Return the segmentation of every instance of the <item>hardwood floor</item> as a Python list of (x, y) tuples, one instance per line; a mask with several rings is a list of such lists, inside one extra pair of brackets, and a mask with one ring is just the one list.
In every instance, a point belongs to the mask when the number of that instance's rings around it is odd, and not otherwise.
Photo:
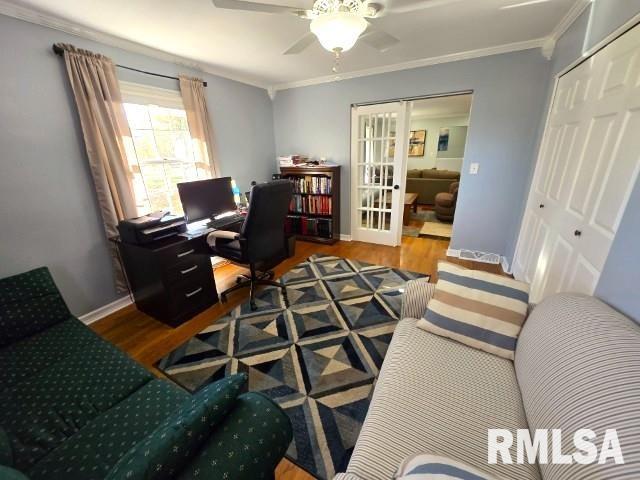
[[(139, 311), (132, 305), (122, 309), (92, 324), (91, 328), (99, 334), (125, 351), (156, 374), (161, 375), (153, 366), (157, 361), (246, 299), (248, 295), (247, 289), (230, 294), (227, 304), (218, 303), (177, 328), (172, 328), (157, 321)], [(322, 245), (303, 242), (297, 242), (295, 255), (282, 263), (274, 270), (278, 277), (314, 253), (324, 253), (371, 263), (399, 268), (432, 275), (432, 282), (436, 281), (436, 268), (438, 260), (447, 259), (448, 240), (436, 240), (423, 238), (403, 237), (401, 247), (390, 247), (381, 245), (357, 242), (338, 242), (334, 245)], [(314, 478), (284, 458), (277, 469), (276, 480), (305, 480)], [(233, 265), (228, 265), (215, 270), (215, 278), (218, 290), (222, 291), (234, 284), (236, 275), (245, 270)], [(471, 268), (481, 269), (501, 274), (500, 266), (448, 258), (449, 260)]]

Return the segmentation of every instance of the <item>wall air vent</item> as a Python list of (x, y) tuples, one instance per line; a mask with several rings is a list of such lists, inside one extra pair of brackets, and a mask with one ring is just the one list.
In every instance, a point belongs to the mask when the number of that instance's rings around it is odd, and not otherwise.
[(459, 259), (471, 260), (484, 263), (495, 264), (499, 264), (501, 261), (501, 256), (497, 254), (461, 249), (459, 255)]

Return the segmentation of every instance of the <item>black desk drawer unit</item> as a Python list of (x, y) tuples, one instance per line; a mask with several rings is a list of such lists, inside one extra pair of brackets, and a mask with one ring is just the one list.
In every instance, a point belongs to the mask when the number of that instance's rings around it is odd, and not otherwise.
[(218, 298), (210, 260), (210, 253), (205, 237), (189, 239), (181, 237), (173, 237), (147, 245), (136, 245), (118, 242), (118, 246), (132, 292), (138, 309), (171, 326), (177, 326), (217, 302)]

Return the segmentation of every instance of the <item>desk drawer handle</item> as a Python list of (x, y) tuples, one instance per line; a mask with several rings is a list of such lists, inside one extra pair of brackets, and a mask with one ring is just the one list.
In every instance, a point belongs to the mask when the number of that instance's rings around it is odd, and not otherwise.
[(191, 249), (187, 251), (179, 254), (177, 254), (177, 258), (181, 258), (190, 254), (194, 253), (195, 250), (193, 249)]
[(199, 287), (199, 288), (189, 293), (186, 293), (185, 296), (187, 298), (189, 298), (199, 293), (203, 290), (203, 287)]
[(179, 272), (183, 275), (187, 274), (197, 269), (198, 267), (198, 265), (195, 265), (191, 267), (184, 270), (182, 270)]

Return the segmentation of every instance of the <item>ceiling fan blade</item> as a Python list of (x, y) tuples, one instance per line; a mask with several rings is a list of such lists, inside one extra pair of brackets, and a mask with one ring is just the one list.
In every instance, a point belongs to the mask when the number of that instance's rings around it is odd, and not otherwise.
[(303, 36), (287, 50), (282, 54), (287, 55), (291, 55), (300, 53), (312, 44), (316, 40), (316, 36), (312, 32), (308, 32)]
[(361, 35), (360, 39), (365, 43), (382, 52), (384, 52), (399, 42), (399, 39), (383, 31), (376, 29), (368, 21), (369, 25), (365, 32)]
[(459, 3), (464, 0), (423, 0), (416, 3), (411, 4), (402, 6), (387, 8), (385, 13), (407, 13), (431, 8), (435, 7), (444, 6), (451, 4)]
[(286, 6), (253, 2), (240, 0), (211, 0), (215, 7), (223, 9), (250, 11), (279, 14), (282, 13), (290, 13), (298, 15), (305, 11), (297, 8)]

